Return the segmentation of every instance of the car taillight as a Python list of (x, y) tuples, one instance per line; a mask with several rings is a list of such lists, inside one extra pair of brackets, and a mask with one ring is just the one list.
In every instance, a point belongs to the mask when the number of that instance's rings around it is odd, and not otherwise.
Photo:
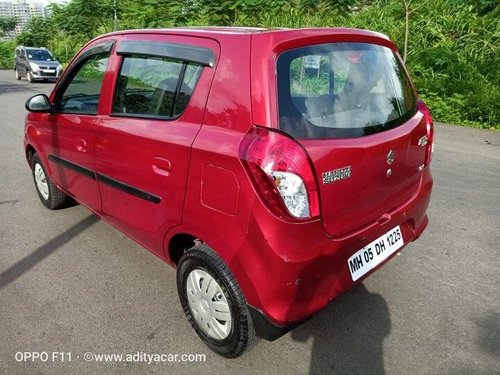
[(426, 135), (427, 140), (426, 147), (426, 154), (424, 166), (428, 166), (431, 161), (434, 148), (434, 130), (432, 117), (429, 109), (425, 103), (420, 99), (417, 104), (418, 110), (424, 115), (424, 119), (426, 123), (427, 134)]
[(319, 216), (319, 207), (318, 188), (307, 153), (296, 141), (282, 133), (267, 128), (253, 127), (245, 136), (240, 146), (240, 158), (262, 199), (275, 214), (284, 219), (303, 220), (311, 219)]

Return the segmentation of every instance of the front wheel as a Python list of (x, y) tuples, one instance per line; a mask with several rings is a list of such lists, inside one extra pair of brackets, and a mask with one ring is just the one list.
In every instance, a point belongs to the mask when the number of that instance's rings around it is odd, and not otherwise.
[(34, 81), (33, 75), (32, 75), (31, 71), (28, 71), (27, 74), (27, 80), (29, 83), (33, 83)]
[(55, 209), (59, 208), (65, 204), (68, 199), (68, 196), (57, 188), (50, 180), (46, 171), (38, 155), (35, 153), (32, 157), (32, 171), (35, 184), (37, 192), (42, 203), (46, 207), (50, 209)]
[(15, 78), (16, 80), (20, 80), (21, 78), (17, 69), (17, 67), (14, 72), (15, 72)]
[(204, 244), (200, 244), (189, 250), (181, 257), (177, 270), (177, 285), (180, 301), (187, 319), (197, 334), (208, 347), (218, 354), (230, 358), (234, 358), (240, 356), (253, 345), (256, 340), (255, 332), (245, 299), (241, 290), (230, 270), (214, 251)]

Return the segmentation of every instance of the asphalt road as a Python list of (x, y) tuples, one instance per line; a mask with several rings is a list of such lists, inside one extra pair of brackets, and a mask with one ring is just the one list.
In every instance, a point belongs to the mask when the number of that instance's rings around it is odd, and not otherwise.
[[(364, 283), (331, 303), (328, 308), (300, 327), (273, 343), (262, 341), (242, 358), (228, 360), (211, 353), (194, 334), (182, 313), (175, 286), (175, 271), (144, 249), (80, 206), (54, 211), (46, 210), (39, 201), (22, 150), (24, 102), (32, 94), (51, 91), (52, 84), (32, 84), (14, 81), (12, 72), (0, 71), (0, 374), (78, 374), (211, 373), (363, 374), (372, 373), (403, 374), (500, 374), (500, 133), (438, 124), (436, 128), (436, 148), (432, 168), (435, 179), (435, 187), (429, 211), (430, 225), (419, 241), (413, 243)], [(106, 363), (86, 362), (83, 357), (86, 352), (97, 353), (206, 354), (206, 363)], [(48, 361), (16, 361), (16, 352), (48, 352)], [(52, 363), (52, 352), (72, 353), (72, 361), (58, 355)]]

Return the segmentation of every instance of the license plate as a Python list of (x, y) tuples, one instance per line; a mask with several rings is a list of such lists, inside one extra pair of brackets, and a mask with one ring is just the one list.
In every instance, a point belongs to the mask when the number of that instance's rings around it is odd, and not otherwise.
[(399, 226), (397, 226), (352, 255), (348, 260), (348, 265), (353, 282), (357, 280), (384, 261), (392, 254), (402, 247), (404, 243), (401, 231)]
[(45, 73), (55, 73), (55, 69), (51, 70), (53, 69), (46, 69), (42, 71)]

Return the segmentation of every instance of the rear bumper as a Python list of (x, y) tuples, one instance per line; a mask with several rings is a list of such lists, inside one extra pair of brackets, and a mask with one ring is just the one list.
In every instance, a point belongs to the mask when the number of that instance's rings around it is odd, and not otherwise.
[(248, 307), (257, 336), (268, 341), (274, 341), (287, 333), (302, 323), (302, 321), (290, 324), (284, 325), (277, 324), (270, 319), (261, 311), (249, 305)]
[(331, 238), (326, 235), (321, 221), (293, 224), (283, 222), (276, 218), (257, 202), (249, 226), (247, 241), (238, 251), (233, 258), (230, 265), (246, 296), (258, 335), (269, 340), (275, 339), (326, 306), (331, 300), (350, 289), (384, 264), (403, 249), (400, 249), (374, 269), (355, 282), (352, 281), (347, 261), (351, 255), (366, 245), (398, 225), (401, 229), (405, 246), (419, 237), (429, 223), (426, 213), (430, 198), (432, 187), (432, 177), (428, 167), (423, 172), (418, 191), (413, 198), (385, 215), (390, 219), (372, 224), (353, 234), (340, 238)]

